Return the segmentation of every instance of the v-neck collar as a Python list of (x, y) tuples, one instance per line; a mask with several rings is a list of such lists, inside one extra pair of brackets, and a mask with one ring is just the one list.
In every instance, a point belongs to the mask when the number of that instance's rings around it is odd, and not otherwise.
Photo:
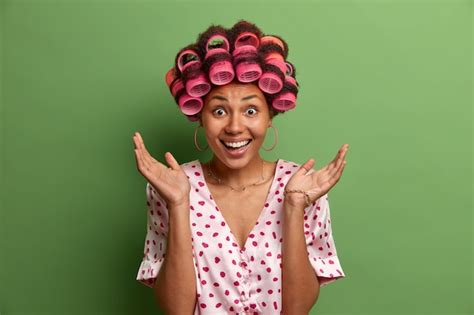
[[(211, 200), (212, 204), (218, 209), (219, 215), (224, 222), (227, 227), (227, 230), (230, 234), (240, 251), (241, 252), (245, 251), (249, 237), (254, 231), (257, 225), (255, 222), (251, 230), (246, 237), (244, 247), (240, 249), (240, 245), (236, 239), (235, 235), (231, 229), (230, 226), (220, 210), (220, 208), (217, 204), (209, 189), (206, 181), (204, 175), (204, 170), (200, 161), (196, 160), (202, 177), (202, 181), (205, 183), (204, 187), (205, 191), (208, 195)], [(280, 159), (278, 159), (276, 164), (274, 177), (273, 177), (271, 185), (266, 197), (263, 208), (260, 212), (256, 222), (258, 222), (260, 225), (265, 214), (267, 208), (270, 201), (270, 196), (271, 192), (275, 189), (276, 182), (279, 175), (280, 163), (283, 161)]]

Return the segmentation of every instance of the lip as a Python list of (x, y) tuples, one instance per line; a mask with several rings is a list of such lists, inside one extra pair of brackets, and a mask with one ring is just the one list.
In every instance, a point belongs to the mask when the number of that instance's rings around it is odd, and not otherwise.
[(221, 143), (223, 147), (225, 152), (229, 155), (233, 157), (239, 157), (245, 154), (245, 153), (250, 146), (253, 141), (253, 140), (250, 139), (250, 143), (247, 144), (247, 145), (240, 149), (231, 151), (232, 150), (227, 149), (227, 148), (221, 141)]

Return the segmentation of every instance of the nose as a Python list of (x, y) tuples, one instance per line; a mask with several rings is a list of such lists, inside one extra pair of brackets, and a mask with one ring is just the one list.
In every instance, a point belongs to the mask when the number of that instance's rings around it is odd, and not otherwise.
[(241, 132), (243, 130), (244, 126), (242, 119), (243, 118), (239, 115), (240, 114), (235, 113), (231, 114), (225, 129), (226, 132), (232, 134)]

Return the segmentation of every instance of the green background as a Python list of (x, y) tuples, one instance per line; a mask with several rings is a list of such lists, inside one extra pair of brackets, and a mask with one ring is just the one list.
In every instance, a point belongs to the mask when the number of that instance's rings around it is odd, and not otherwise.
[[(178, 50), (196, 39), (212, 22), (229, 27), (242, 18), (256, 23), (264, 33), (281, 35), (290, 46), (288, 60), (294, 63), (300, 88), (296, 109), (273, 119), (279, 133), (279, 141), (273, 152), (260, 151), (265, 159), (281, 158), (301, 163), (315, 156), (317, 169), (331, 161), (342, 144), (350, 143), (345, 171), (339, 183), (330, 191), (333, 233), (346, 278), (324, 287), (311, 314), (473, 314), (472, 123), (472, 1), (271, 1), (160, 1), (1, 1), (1, 217), (0, 314), (158, 314), (150, 289), (135, 280), (143, 252), (146, 228), (145, 179), (136, 171), (132, 133), (140, 131), (151, 154), (164, 163), (164, 152), (171, 151), (180, 163), (211, 158), (210, 152), (198, 152), (193, 145), (194, 124), (181, 115), (163, 79)], [(264, 146), (269, 148), (275, 140), (270, 128)], [(205, 145), (201, 128), (198, 143)]]

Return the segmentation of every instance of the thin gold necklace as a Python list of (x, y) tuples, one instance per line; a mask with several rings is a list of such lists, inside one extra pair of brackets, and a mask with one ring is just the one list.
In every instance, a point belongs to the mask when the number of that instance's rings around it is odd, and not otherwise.
[(265, 181), (264, 178), (263, 174), (264, 172), (264, 161), (262, 158), (262, 171), (261, 180), (252, 184), (244, 186), (243, 187), (241, 190), (236, 189), (229, 185), (224, 183), (222, 183), (221, 179), (217, 178), (213, 173), (212, 170), (211, 163), (209, 163), (209, 170), (208, 175), (210, 175), (215, 178), (218, 182), (220, 184), (226, 185), (226, 186), (230, 187), (232, 191), (236, 191), (240, 192), (245, 191), (246, 188), (252, 186), (254, 186), (260, 183)]

